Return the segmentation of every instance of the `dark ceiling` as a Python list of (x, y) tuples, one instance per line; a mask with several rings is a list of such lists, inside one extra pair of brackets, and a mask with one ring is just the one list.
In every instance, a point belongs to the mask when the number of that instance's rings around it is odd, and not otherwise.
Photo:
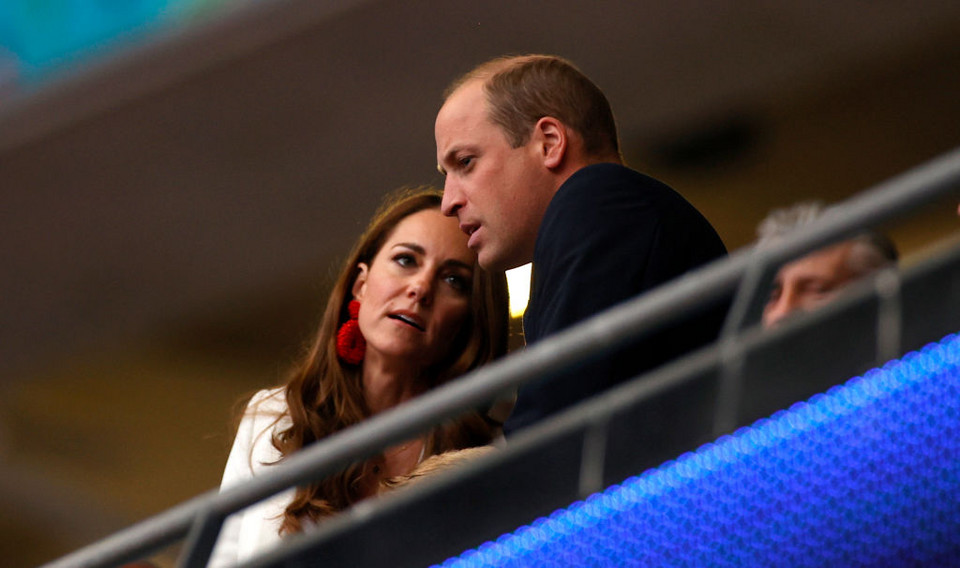
[(253, 293), (290, 278), (321, 273), (352, 240), (384, 191), (405, 184), (435, 183), (432, 122), (444, 84), (479, 61), (501, 53), (556, 52), (576, 61), (609, 95), (616, 112), (628, 156), (633, 164), (689, 169), (716, 159), (731, 160), (769, 135), (770, 116), (835, 84), (879, 73), (930, 52), (957, 55), (960, 4), (947, 0), (905, 4), (900, 2), (782, 3), (753, 2), (579, 3), (354, 2), (334, 8), (307, 1), (255, 3), (200, 28), (174, 30), (150, 44), (74, 71), (70, 76), (0, 107), (0, 175), (5, 193), (0, 256), (9, 275), (0, 289), (4, 324), (0, 331), (0, 361), (25, 363), (69, 346), (74, 337), (99, 337), (198, 309), (227, 294)]

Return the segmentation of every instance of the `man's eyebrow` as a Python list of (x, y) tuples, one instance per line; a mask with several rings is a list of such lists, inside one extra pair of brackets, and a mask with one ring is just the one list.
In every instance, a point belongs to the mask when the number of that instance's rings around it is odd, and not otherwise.
[(439, 172), (444, 175), (447, 175), (447, 170), (443, 167), (442, 163), (456, 163), (456, 155), (465, 149), (460, 145), (449, 148), (438, 162), (437, 167)]

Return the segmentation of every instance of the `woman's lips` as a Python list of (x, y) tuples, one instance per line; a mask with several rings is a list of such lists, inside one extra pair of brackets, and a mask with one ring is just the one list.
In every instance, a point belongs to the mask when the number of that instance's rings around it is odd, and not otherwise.
[(425, 331), (424, 325), (421, 319), (414, 315), (401, 312), (393, 313), (388, 315), (391, 319), (395, 319), (413, 327), (421, 331)]

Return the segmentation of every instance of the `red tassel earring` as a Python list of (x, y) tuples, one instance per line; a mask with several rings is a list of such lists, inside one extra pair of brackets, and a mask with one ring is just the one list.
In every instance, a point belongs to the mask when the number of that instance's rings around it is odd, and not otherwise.
[(352, 365), (356, 365), (362, 362), (365, 354), (366, 342), (359, 327), (358, 318), (360, 303), (356, 300), (351, 300), (348, 305), (348, 309), (350, 317), (340, 328), (337, 335), (337, 355), (343, 362)]

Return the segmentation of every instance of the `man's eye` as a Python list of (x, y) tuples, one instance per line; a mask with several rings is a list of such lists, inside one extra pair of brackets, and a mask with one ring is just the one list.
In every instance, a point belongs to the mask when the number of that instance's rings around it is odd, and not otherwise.
[(459, 162), (461, 168), (465, 168), (469, 167), (472, 163), (475, 157), (471, 156), (460, 157)]
[(810, 283), (804, 287), (804, 292), (812, 296), (822, 296), (831, 292), (832, 288), (829, 284), (823, 283)]

